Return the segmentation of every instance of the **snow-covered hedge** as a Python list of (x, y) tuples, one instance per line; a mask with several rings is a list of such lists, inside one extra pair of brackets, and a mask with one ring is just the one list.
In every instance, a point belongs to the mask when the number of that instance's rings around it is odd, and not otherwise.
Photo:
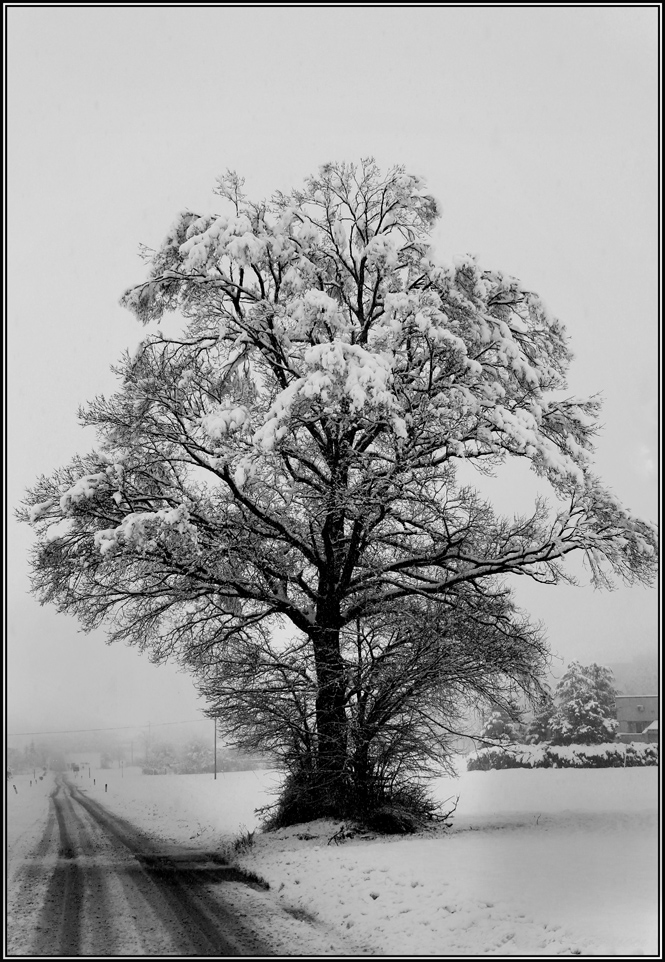
[(608, 743), (597, 745), (571, 745), (567, 746), (531, 745), (491, 746), (472, 753), (467, 757), (467, 771), (486, 771), (494, 769), (527, 768), (586, 768), (629, 767), (657, 765), (659, 756), (658, 744), (632, 743), (626, 745), (619, 743)]

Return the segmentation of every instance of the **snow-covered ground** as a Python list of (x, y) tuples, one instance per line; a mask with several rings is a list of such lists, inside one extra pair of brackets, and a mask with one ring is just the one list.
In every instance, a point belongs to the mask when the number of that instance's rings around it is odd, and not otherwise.
[(54, 789), (54, 773), (49, 773), (41, 778), (30, 775), (17, 775), (7, 782), (6, 829), (6, 853), (9, 866), (14, 859), (23, 858), (39, 839), (43, 832), (48, 810), (49, 795)]
[[(658, 954), (657, 768), (515, 770), (463, 773), (458, 781), (443, 778), (434, 785), (440, 800), (459, 795), (459, 804), (450, 827), (420, 837), (349, 839), (338, 845), (327, 843), (342, 823), (320, 822), (255, 837), (253, 846), (239, 856), (240, 862), (270, 882), (269, 897), (303, 918), (311, 918), (354, 940), (361, 954), (456, 955)], [(116, 813), (169, 842), (222, 851), (233, 837), (258, 827), (254, 809), (271, 801), (279, 777), (273, 772), (237, 772), (208, 776), (141, 776), (137, 770), (82, 772), (76, 782)], [(45, 819), (47, 796), (44, 782), (30, 789), (25, 775), (16, 780), (19, 796), (10, 790), (8, 828), (10, 852), (34, 834), (39, 818)], [(299, 944), (292, 954), (307, 951)]]

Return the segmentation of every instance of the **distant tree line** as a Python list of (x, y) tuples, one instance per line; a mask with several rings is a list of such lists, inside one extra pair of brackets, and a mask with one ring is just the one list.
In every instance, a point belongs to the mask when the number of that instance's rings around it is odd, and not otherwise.
[(62, 752), (54, 751), (42, 744), (36, 744), (33, 740), (20, 749), (8, 746), (6, 752), (7, 768), (16, 774), (37, 770), (45, 770), (56, 767), (58, 763), (62, 761)]
[[(214, 750), (204, 740), (196, 738), (191, 740), (183, 746), (177, 747), (167, 741), (159, 741), (148, 745), (142, 765), (143, 774), (191, 774), (212, 773), (215, 768)], [(266, 767), (267, 761), (258, 756), (242, 755), (225, 747), (217, 747), (217, 772), (247, 770), (251, 770)], [(105, 767), (105, 756), (102, 756), (102, 767)]]

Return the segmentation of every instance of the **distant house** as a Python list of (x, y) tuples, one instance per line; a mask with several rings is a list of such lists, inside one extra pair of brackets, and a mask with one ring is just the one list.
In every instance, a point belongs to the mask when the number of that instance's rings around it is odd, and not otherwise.
[(658, 695), (650, 696), (616, 696), (616, 703), (618, 727), (617, 739), (623, 743), (636, 742), (658, 742)]
[(87, 770), (89, 768), (99, 769), (101, 766), (101, 753), (97, 751), (79, 753), (67, 753), (66, 758), (69, 767), (75, 764), (81, 769)]
[(659, 742), (659, 724), (658, 720), (655, 720), (644, 730), (644, 734), (646, 734), (649, 742)]

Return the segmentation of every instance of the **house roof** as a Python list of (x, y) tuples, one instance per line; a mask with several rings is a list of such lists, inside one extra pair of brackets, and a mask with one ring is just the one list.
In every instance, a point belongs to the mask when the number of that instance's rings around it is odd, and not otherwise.
[(649, 699), (658, 698), (658, 694), (650, 694), (648, 695), (616, 695), (615, 700), (631, 699), (632, 700), (645, 699)]

